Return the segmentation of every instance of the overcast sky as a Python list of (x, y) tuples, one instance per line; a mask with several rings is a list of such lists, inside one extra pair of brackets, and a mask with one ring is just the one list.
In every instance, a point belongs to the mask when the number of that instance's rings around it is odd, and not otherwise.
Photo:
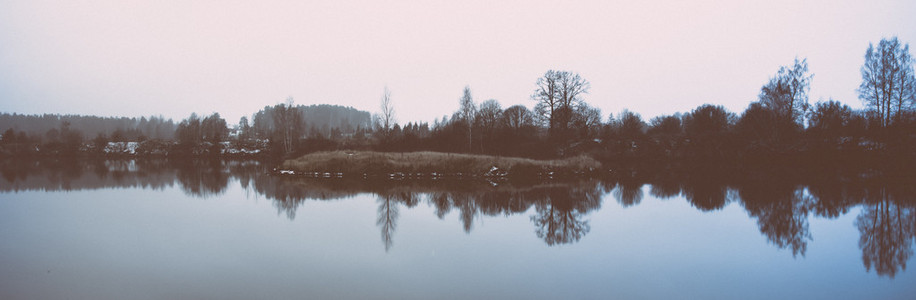
[(266, 106), (281, 103), (291, 95), (297, 104), (339, 104), (377, 113), (384, 86), (389, 86), (399, 122), (432, 120), (456, 111), (463, 87), (468, 84), (477, 103), (496, 98), (504, 108), (518, 103), (533, 108), (531, 97), (536, 79), (550, 69), (576, 71), (593, 85), (585, 101), (602, 109), (604, 118), (627, 108), (648, 119), (657, 115), (688, 111), (704, 103), (720, 104), (738, 114), (757, 98), (760, 88), (782, 65), (792, 64), (794, 57), (807, 58), (813, 74), (811, 102), (832, 98), (860, 108), (855, 91), (861, 80), (860, 70), (867, 45), (895, 35), (906, 43), (916, 43), (916, 1), (442, 1), (124, 1), (12, 1), (0, 0), (0, 111), (31, 114), (48, 113), (124, 116), (160, 115), (181, 120), (193, 112), (201, 114), (219, 112), (232, 124)]

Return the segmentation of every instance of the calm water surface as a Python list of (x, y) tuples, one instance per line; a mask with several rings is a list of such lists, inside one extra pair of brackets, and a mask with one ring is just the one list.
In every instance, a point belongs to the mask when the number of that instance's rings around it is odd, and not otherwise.
[(315, 180), (266, 175), (264, 166), (254, 162), (165, 162), (107, 161), (75, 164), (24, 162), (4, 166), (0, 189), (0, 299), (170, 299), (377, 298), (400, 299), (460, 298), (566, 299), (643, 298), (726, 298), (911, 299), (916, 293), (916, 276), (905, 267), (912, 259), (916, 222), (912, 185), (851, 181), (817, 184), (683, 182), (593, 181), (523, 185), (497, 183)]

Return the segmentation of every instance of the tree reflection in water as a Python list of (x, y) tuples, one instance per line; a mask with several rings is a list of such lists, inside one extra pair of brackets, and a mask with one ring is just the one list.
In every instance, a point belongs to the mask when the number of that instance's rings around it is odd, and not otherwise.
[(378, 199), (379, 204), (378, 211), (377, 224), (380, 228), (382, 241), (386, 252), (390, 249), (393, 244), (393, 236), (397, 226), (397, 220), (399, 213), (398, 205), (393, 196), (389, 194), (379, 194)]
[(642, 189), (643, 183), (630, 178), (626, 178), (618, 182), (615, 190), (614, 191), (614, 195), (618, 202), (624, 207), (634, 206), (640, 203), (643, 197), (643, 193)]
[(670, 198), (680, 195), (694, 207), (702, 212), (713, 212), (737, 201), (757, 223), (761, 234), (776, 247), (790, 250), (794, 256), (805, 256), (813, 236), (809, 228), (809, 217), (836, 218), (861, 208), (853, 224), (859, 230), (863, 265), (868, 272), (874, 269), (879, 276), (893, 277), (905, 270), (907, 261), (913, 256), (913, 243), (916, 238), (916, 185), (910, 176), (864, 176), (860, 174), (795, 174), (791, 171), (755, 170), (751, 172), (725, 173), (709, 168), (690, 168), (693, 172), (656, 171), (652, 172), (620, 172), (628, 176), (569, 182), (545, 182), (514, 185), (510, 182), (494, 187), (485, 181), (463, 180), (429, 180), (393, 181), (385, 179), (316, 179), (268, 175), (266, 165), (253, 161), (185, 161), (143, 159), (74, 161), (44, 160), (0, 160), (0, 192), (37, 191), (63, 191), (106, 188), (126, 188), (162, 189), (176, 185), (189, 196), (206, 197), (224, 193), (231, 181), (238, 180), (242, 188), (268, 198), (280, 213), (293, 220), (304, 201), (329, 201), (367, 193), (378, 196), (377, 222), (385, 251), (392, 249), (400, 209), (415, 207), (425, 200), (439, 219), (456, 211), (464, 231), (470, 234), (476, 221), (485, 216), (516, 215), (530, 213), (535, 235), (549, 246), (574, 243), (584, 238), (591, 229), (587, 216), (600, 208), (602, 199), (610, 193), (623, 208), (638, 205), (644, 199), (643, 184), (650, 183), (649, 194), (658, 198)]
[(700, 210), (705, 212), (717, 210), (724, 208), (727, 203), (732, 201), (733, 197), (726, 185), (722, 181), (702, 180), (698, 180), (694, 179), (686, 182), (683, 186), (683, 194), (686, 199), (691, 205)]
[(762, 234), (767, 237), (768, 241), (780, 248), (789, 248), (795, 256), (800, 255), (805, 256), (808, 241), (812, 240), (808, 222), (808, 213), (810, 205), (809, 197), (805, 196), (802, 188), (791, 185), (786, 185), (776, 182), (768, 182), (768, 184), (751, 184), (739, 188), (739, 194), (749, 215), (756, 218)]
[(906, 191), (893, 190), (883, 187), (878, 187), (866, 193), (864, 208), (854, 222), (860, 233), (859, 246), (862, 250), (862, 259), (865, 267), (869, 272), (873, 267), (878, 275), (894, 278), (898, 271), (906, 270), (906, 263), (913, 253), (912, 247), (913, 241), (916, 236), (916, 209), (912, 206), (904, 206), (899, 203), (912, 202), (912, 191), (907, 195)]
[(195, 160), (189, 161), (176, 161), (175, 166), (178, 170), (177, 177), (181, 184), (183, 190), (186, 194), (199, 197), (206, 197), (218, 195), (224, 192), (228, 185), (229, 177), (229, 173), (221, 160), (205, 160), (203, 161)]
[(537, 191), (536, 195), (543, 195), (543, 198), (536, 202), (536, 214), (530, 218), (535, 225), (537, 236), (543, 239), (547, 245), (566, 244), (577, 242), (591, 230), (588, 220), (584, 220), (584, 216), (591, 211), (599, 208), (602, 194), (598, 185), (586, 187), (566, 187), (562, 186), (545, 188)]

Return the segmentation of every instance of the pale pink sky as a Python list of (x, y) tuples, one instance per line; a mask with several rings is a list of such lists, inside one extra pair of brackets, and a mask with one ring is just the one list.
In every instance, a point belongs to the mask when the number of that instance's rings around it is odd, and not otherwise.
[(782, 65), (791, 64), (795, 56), (807, 57), (813, 76), (811, 102), (832, 98), (861, 108), (855, 90), (861, 79), (859, 72), (868, 43), (896, 35), (904, 42), (916, 44), (916, 1), (405, 1), (78, 1), (0, 1), (0, 112), (49, 113), (131, 116), (158, 115), (180, 119), (192, 113), (220, 112), (230, 123), (291, 96), (300, 104), (339, 104), (375, 112), (385, 85), (390, 88), (399, 122), (429, 121), (456, 111), (463, 87), (469, 84), (476, 102), (494, 98), (505, 107), (519, 103), (533, 108), (530, 98), (536, 79), (549, 69), (577, 71), (593, 85), (585, 101), (602, 109), (605, 118), (626, 108), (649, 117), (688, 111), (704, 103), (722, 104), (738, 114), (756, 99), (761, 85)]

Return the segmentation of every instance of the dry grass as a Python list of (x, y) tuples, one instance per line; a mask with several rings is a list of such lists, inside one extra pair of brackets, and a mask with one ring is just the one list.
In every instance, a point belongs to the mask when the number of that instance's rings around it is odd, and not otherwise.
[(314, 153), (285, 161), (281, 166), (282, 169), (292, 170), (298, 173), (318, 172), (377, 175), (396, 173), (414, 174), (418, 173), (429, 174), (434, 173), (445, 174), (486, 175), (494, 166), (510, 175), (535, 175), (548, 172), (553, 172), (561, 174), (569, 174), (590, 172), (600, 169), (600, 163), (590, 157), (582, 156), (558, 160), (538, 160), (522, 158), (434, 152), (391, 153), (360, 151), (335, 151)]

